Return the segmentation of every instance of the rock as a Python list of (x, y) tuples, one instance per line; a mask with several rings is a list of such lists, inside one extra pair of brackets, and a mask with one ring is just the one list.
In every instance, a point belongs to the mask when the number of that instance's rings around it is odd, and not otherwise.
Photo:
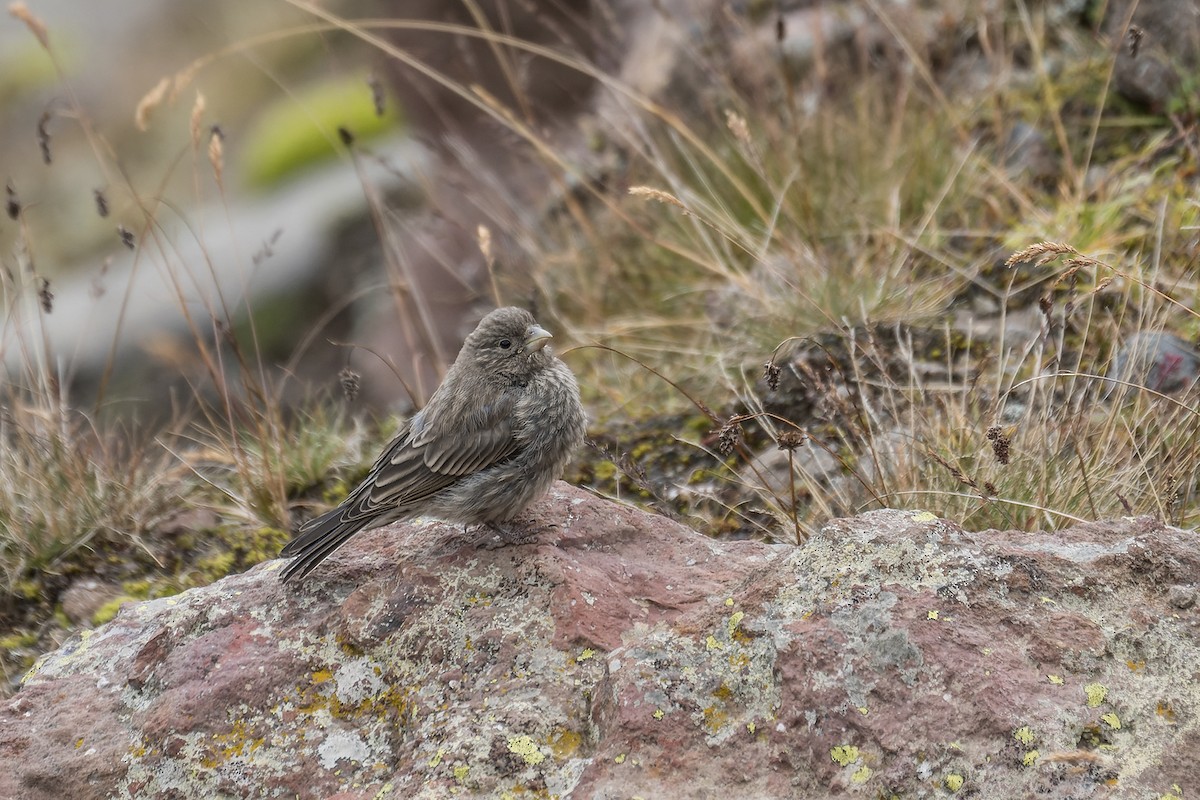
[(1039, 129), (1027, 123), (1019, 121), (1013, 124), (1003, 144), (1002, 151), (1005, 169), (1011, 177), (1020, 177), (1026, 175), (1035, 180), (1047, 180), (1056, 177), (1060, 170), (1060, 160), (1055, 153), (1048, 137)]
[[(1109, 371), (1109, 376), (1135, 386), (1143, 386), (1156, 392), (1175, 393), (1190, 389), (1200, 377), (1200, 352), (1190, 343), (1172, 334), (1161, 332), (1139, 332), (1129, 337), (1116, 353)], [(1133, 389), (1128, 386), (1122, 387), (1107, 380), (1109, 393), (1115, 389)]]
[[(1105, 30), (1119, 48), (1114, 66), (1113, 83), (1115, 90), (1125, 98), (1156, 113), (1163, 113), (1186, 88), (1181, 75), (1191, 74), (1200, 58), (1200, 8), (1194, 0), (1122, 0), (1108, 5)], [(1132, 3), (1134, 9), (1130, 29), (1125, 28)]]
[(1168, 586), (1194, 590), (1200, 567), (1195, 535), (1143, 518), (1091, 524), (1056, 533), (968, 532), (926, 513), (884, 510), (832, 522), (800, 548), (710, 540), (674, 523), (559, 484), (537, 510), (558, 528), (523, 546), (481, 547), (478, 535), (441, 523), (400, 524), (356, 537), (303, 585), (283, 587), (275, 561), (179, 596), (126, 605), (114, 621), (45, 657), (0, 711), (0, 797), (43, 798), (293, 797), (412, 798), (539, 796), (614, 798), (905, 796), (1045, 797), (1154, 796), (1195, 782), (1199, 612), (1173, 605)]
[(61, 601), (63, 612), (72, 623), (79, 624), (89, 623), (96, 611), (104, 605), (122, 594), (121, 587), (111, 583), (90, 578), (76, 579), (62, 594)]

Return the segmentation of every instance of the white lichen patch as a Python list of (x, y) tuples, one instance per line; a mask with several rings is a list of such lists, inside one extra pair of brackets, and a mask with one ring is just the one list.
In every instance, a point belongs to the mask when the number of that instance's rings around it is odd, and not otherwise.
[(356, 731), (336, 729), (329, 732), (317, 749), (318, 754), (322, 767), (328, 770), (334, 769), (340, 760), (345, 759), (359, 764), (367, 762), (371, 755), (371, 749)]

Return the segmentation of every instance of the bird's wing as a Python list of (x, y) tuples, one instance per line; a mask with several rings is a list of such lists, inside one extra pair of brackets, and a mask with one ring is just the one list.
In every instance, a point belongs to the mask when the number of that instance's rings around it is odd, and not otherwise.
[[(505, 395), (500, 395), (469, 416), (456, 413), (432, 414), (433, 423), (406, 426), (376, 462), (368, 478), (348, 501), (342, 519), (347, 521), (375, 514), (381, 508), (395, 508), (417, 503), (450, 485), (462, 477), (486, 468), (510, 456), (518, 447), (511, 425), (513, 400)], [(462, 425), (437, 424), (439, 419), (463, 419), (467, 420)]]

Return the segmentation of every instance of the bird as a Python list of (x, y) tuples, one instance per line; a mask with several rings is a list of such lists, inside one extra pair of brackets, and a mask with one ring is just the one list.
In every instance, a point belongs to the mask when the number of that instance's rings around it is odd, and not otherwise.
[(367, 476), (337, 507), (305, 523), (279, 554), (293, 559), (282, 570), (281, 581), (302, 579), (357, 532), (422, 515), (466, 525), (482, 525), (495, 529), (506, 542), (519, 542), (530, 536), (507, 524), (549, 489), (560, 476), (585, 434), (586, 418), (574, 373), (547, 345), (552, 337), (524, 308), (504, 307), (489, 312), (469, 336), (426, 406), (408, 420), (375, 461)]

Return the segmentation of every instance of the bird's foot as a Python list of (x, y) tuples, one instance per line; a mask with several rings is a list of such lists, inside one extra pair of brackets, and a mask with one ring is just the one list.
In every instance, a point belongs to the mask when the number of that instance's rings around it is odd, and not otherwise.
[(499, 523), (485, 523), (480, 527), (493, 532), (497, 535), (491, 538), (485, 546), (489, 549), (497, 549), (504, 546), (530, 544), (541, 534), (558, 526), (552, 523), (540, 525), (533, 527)]

